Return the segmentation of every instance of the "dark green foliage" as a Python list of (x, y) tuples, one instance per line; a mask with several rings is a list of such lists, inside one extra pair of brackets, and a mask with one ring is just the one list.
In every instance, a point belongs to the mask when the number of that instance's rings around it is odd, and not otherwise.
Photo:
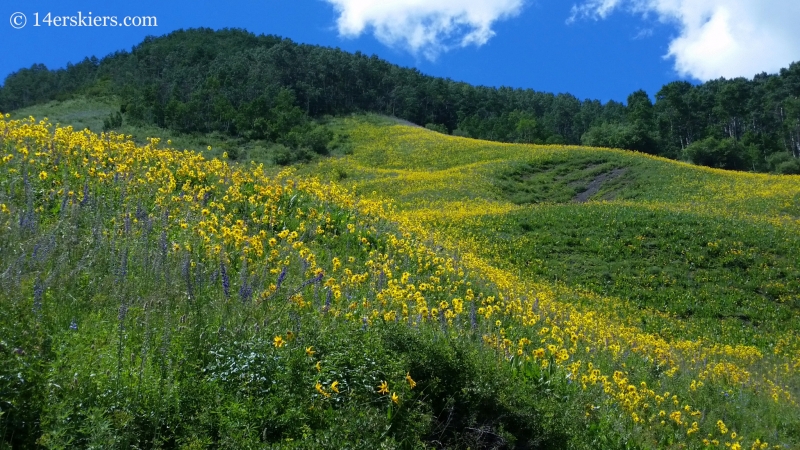
[(448, 130), (447, 129), (444, 125), (432, 123), (427, 123), (424, 128), (444, 134), (448, 134)]
[(274, 158), (274, 162), (279, 165), (290, 165), (294, 163), (310, 161), (313, 157), (311, 151), (306, 148), (292, 149), (281, 144), (273, 145)]
[(118, 111), (110, 114), (106, 119), (103, 120), (103, 131), (107, 131), (118, 128), (122, 126), (123, 122), (122, 114)]
[(685, 149), (685, 155), (688, 160), (700, 165), (731, 170), (743, 170), (747, 169), (751, 161), (751, 156), (755, 149), (746, 147), (739, 141), (732, 138), (720, 139), (713, 137), (694, 142)]
[[(800, 63), (794, 63), (776, 75), (761, 74), (751, 79), (713, 80), (696, 86), (684, 81), (669, 83), (655, 94), (655, 104), (642, 89), (631, 94), (625, 103), (582, 100), (568, 94), (553, 94), (520, 89), (478, 87), (425, 75), (358, 52), (351, 54), (335, 49), (299, 44), (274, 36), (255, 35), (238, 29), (182, 29), (160, 38), (149, 37), (130, 52), (119, 51), (100, 60), (92, 58), (56, 71), (39, 64), (9, 75), (0, 91), (0, 111), (9, 111), (48, 100), (64, 99), (77, 94), (120, 96), (127, 122), (165, 127), (185, 133), (219, 132), (238, 137), (279, 142), (294, 150), (303, 147), (324, 155), (323, 136), (308, 131), (309, 118), (365, 112), (394, 116), (418, 124), (434, 124), (436, 131), (451, 130), (454, 135), (508, 142), (548, 144), (580, 144), (618, 147), (679, 159), (690, 144), (711, 137), (745, 142), (732, 148), (742, 162), (722, 164), (742, 170), (770, 171), (765, 158), (779, 150), (800, 159)], [(793, 170), (789, 163), (783, 170)], [(714, 156), (712, 164), (720, 165)]]
[(771, 171), (780, 174), (800, 174), (800, 159), (794, 158), (786, 152), (775, 152), (767, 158), (767, 164)]
[(300, 143), (301, 146), (309, 149), (315, 153), (323, 155), (329, 153), (328, 144), (333, 140), (333, 132), (323, 126), (317, 125), (316, 124), (309, 127), (301, 138)]
[[(555, 396), (542, 396), (535, 382), (497, 365), (495, 360), (478, 351), (474, 343), (462, 340), (434, 339), (403, 326), (391, 326), (380, 329), (384, 344), (390, 352), (410, 362), (410, 373), (413, 378), (426, 381), (420, 386), (432, 415), (429, 439), (439, 441), (444, 447), (467, 448), (568, 448), (569, 436), (578, 423), (568, 424), (568, 416), (579, 413), (578, 409), (563, 403)], [(567, 413), (558, 424), (544, 412), (550, 408), (557, 408)], [(498, 368), (504, 375), (499, 376)]]
[[(577, 154), (565, 161), (550, 161), (538, 164), (521, 164), (511, 167), (500, 176), (496, 183), (502, 194), (511, 201), (518, 204), (547, 203), (564, 203), (573, 201), (579, 193), (585, 192), (587, 188), (594, 180), (607, 174), (615, 173), (620, 164), (595, 156)], [(597, 193), (596, 197), (609, 199), (627, 195), (632, 195), (635, 191), (634, 179), (628, 174), (622, 174), (608, 180)]]
[(649, 133), (647, 129), (639, 124), (604, 123), (593, 127), (584, 134), (581, 139), (581, 144), (589, 146), (626, 149), (639, 151), (645, 153), (658, 154), (658, 146), (656, 141)]

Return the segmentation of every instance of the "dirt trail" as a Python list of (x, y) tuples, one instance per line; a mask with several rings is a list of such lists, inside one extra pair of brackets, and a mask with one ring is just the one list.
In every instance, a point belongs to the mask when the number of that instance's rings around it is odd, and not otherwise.
[(604, 183), (617, 178), (623, 175), (627, 172), (628, 168), (618, 168), (611, 171), (599, 175), (587, 185), (586, 190), (576, 195), (573, 199), (573, 201), (580, 203), (586, 202), (600, 190)]

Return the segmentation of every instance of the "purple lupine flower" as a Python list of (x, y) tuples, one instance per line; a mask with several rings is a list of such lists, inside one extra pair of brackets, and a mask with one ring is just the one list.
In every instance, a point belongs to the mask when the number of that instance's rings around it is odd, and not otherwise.
[(25, 191), (26, 197), (26, 199), (30, 199), (31, 187), (27, 167), (23, 172), (23, 183)]
[(78, 325), (76, 319), (73, 318), (70, 324), (69, 328), (73, 331), (77, 331), (78, 329)]
[(36, 232), (37, 225), (37, 221), (35, 212), (31, 203), (31, 205), (21, 213), (20, 218), (19, 224), (21, 229), (26, 230), (32, 233)]
[(193, 283), (193, 287), (195, 291), (202, 290), (205, 279), (203, 275), (204, 268), (201, 262), (198, 262), (197, 265), (201, 267), (193, 272), (195, 272)]
[(221, 263), (220, 269), (224, 294), (227, 299), (230, 295), (230, 280), (224, 263)]
[(128, 307), (127, 303), (123, 300), (119, 309), (118, 314), (118, 318), (120, 330), (124, 330), (124, 322), (127, 316), (128, 308)]
[(69, 187), (66, 184), (64, 187), (64, 194), (60, 207), (60, 211), (62, 218), (66, 213), (66, 209), (69, 197), (68, 192)]
[(136, 219), (141, 222), (148, 218), (148, 215), (141, 205), (141, 202), (139, 202), (136, 209), (135, 214)]
[(249, 302), (252, 296), (253, 290), (252, 285), (251, 287), (249, 283), (244, 283), (240, 285), (239, 293), (240, 297), (242, 301), (242, 302), (246, 303)]
[(42, 306), (42, 301), (44, 290), (43, 284), (40, 279), (37, 279), (34, 284), (34, 290), (33, 292), (34, 296), (33, 311), (37, 314), (41, 312)]
[(303, 282), (298, 289), (298, 290), (303, 288), (313, 283), (319, 283), (324, 275), (321, 272), (320, 274)]
[(83, 196), (79, 204), (82, 207), (86, 206), (89, 202), (89, 195), (90, 193), (88, 183), (87, 181), (84, 185), (83, 190)]
[(168, 249), (168, 242), (166, 230), (162, 230), (159, 243), (159, 248), (161, 252), (161, 261), (163, 264), (166, 260), (167, 253)]
[(190, 299), (194, 298), (193, 297), (193, 292), (191, 276), (191, 260), (188, 254), (184, 258), (182, 269), (182, 274), (186, 283), (187, 287), (187, 292)]
[(284, 266), (277, 280), (276, 285), (276, 291), (280, 289), (282, 283), (285, 279), (287, 274), (287, 268), (288, 267)]
[(323, 311), (327, 312), (330, 310), (332, 298), (332, 291), (329, 287), (326, 294), (326, 299)]
[(385, 281), (385, 274), (383, 270), (381, 270), (378, 276), (377, 289), (379, 291), (382, 289), (384, 281)]

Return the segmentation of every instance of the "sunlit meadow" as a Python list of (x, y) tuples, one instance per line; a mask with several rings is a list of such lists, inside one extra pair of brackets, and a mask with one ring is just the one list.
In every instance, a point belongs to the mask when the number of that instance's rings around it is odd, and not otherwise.
[[(616, 404), (643, 433), (658, 435), (684, 430), (678, 445), (745, 447), (796, 444), (798, 375), (800, 369), (798, 256), (800, 252), (800, 177), (743, 174), (703, 168), (631, 152), (592, 148), (510, 145), (459, 138), (373, 119), (345, 122), (355, 147), (351, 157), (324, 161), (311, 171), (342, 181), (367, 198), (386, 198), (394, 201), (393, 219), (404, 227), (457, 254), (472, 273), (498, 287), (504, 296), (498, 308), (486, 304), (478, 310), (488, 319), (501, 312), (513, 316), (514, 339), (522, 333), (536, 345), (567, 348), (570, 372), (586, 391), (603, 379), (604, 405)], [(620, 168), (624, 175), (605, 184), (587, 203), (574, 200), (598, 175)], [(736, 440), (719, 434), (736, 422)], [(781, 428), (790, 439), (779, 443)]]
[[(350, 155), (280, 172), (254, 163), (230, 164), (153, 139), (139, 147), (125, 135), (77, 131), (34, 119), (0, 121), (0, 390), (0, 447), (193, 448), (680, 448), (785, 449), (800, 446), (800, 351), (799, 328), (800, 177), (736, 174), (615, 150), (498, 144), (453, 137), (370, 117), (337, 120), (333, 125), (349, 139)], [(622, 175), (602, 185), (586, 203), (574, 200), (600, 176), (613, 170)]]

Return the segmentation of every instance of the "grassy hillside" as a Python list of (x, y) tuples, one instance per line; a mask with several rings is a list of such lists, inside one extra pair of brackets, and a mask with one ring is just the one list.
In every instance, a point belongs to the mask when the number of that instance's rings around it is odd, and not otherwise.
[(226, 448), (796, 448), (800, 443), (800, 361), (798, 277), (800, 177), (734, 174), (621, 151), (575, 147), (511, 145), (457, 138), (371, 116), (335, 120), (330, 126), (347, 141), (350, 154), (285, 171), (250, 163), (233, 164), (174, 149), (156, 138), (137, 145), (120, 134), (97, 135), (26, 120), (0, 122), (0, 300), (0, 447)]
[(197, 29), (176, 30), (160, 37), (149, 37), (128, 51), (123, 49), (100, 59), (92, 57), (62, 69), (49, 70), (41, 63), (11, 73), (0, 87), (0, 109), (11, 110), (82, 95), (117, 95), (125, 121), (187, 133), (217, 133), (245, 141), (253, 139), (276, 142), (295, 150), (306, 148), (318, 153), (327, 141), (310, 119), (361, 113), (386, 114), (457, 135), (503, 142), (546, 144), (575, 144), (623, 148), (719, 168), (800, 175), (800, 63), (795, 62), (775, 74), (760, 74), (751, 78), (717, 79), (698, 84), (675, 80), (648, 94), (641, 90), (631, 93), (623, 104), (615, 101), (581, 100), (568, 93), (553, 94), (526, 89), (484, 87), (425, 75), (415, 69), (397, 66), (373, 56), (314, 45), (299, 44), (277, 36), (256, 35), (241, 29)]
[[(604, 149), (507, 145), (459, 138), (374, 120), (370, 123), (359, 120), (343, 121), (355, 145), (352, 157), (325, 161), (307, 171), (340, 180), (368, 198), (390, 198), (396, 205), (395, 219), (463, 258), (470, 259), (482, 279), (503, 286), (523, 299), (538, 298), (538, 309), (546, 302), (559, 329), (568, 328), (584, 343), (572, 358), (624, 372), (626, 377), (680, 395), (672, 413), (685, 403), (702, 410), (705, 421), (715, 410), (722, 418), (737, 415), (739, 427), (762, 422), (791, 431), (797, 424), (798, 371), (800, 367), (800, 293), (798, 261), (800, 245), (800, 177), (743, 174), (698, 167), (634, 153)], [(628, 411), (631, 417), (661, 423), (651, 415), (660, 398), (644, 396), (643, 403)], [(746, 402), (734, 407), (728, 399), (734, 393)], [(769, 417), (773, 409), (789, 411), (783, 418)], [(609, 392), (626, 406), (630, 400)], [(699, 381), (714, 388), (697, 389)], [(701, 440), (710, 433), (697, 433)]]
[[(122, 125), (111, 127), (115, 132), (126, 135), (137, 144), (144, 145), (148, 143), (150, 138), (155, 137), (175, 148), (186, 149), (203, 154), (209, 158), (222, 158), (228, 160), (254, 161), (270, 166), (278, 164), (287, 165), (293, 162), (313, 160), (317, 155), (310, 151), (288, 147), (268, 140), (236, 138), (222, 133), (182, 133), (148, 124), (140, 123), (130, 123), (124, 118)], [(75, 96), (69, 100), (53, 101), (22, 108), (9, 113), (11, 119), (46, 118), (54, 125), (72, 126), (76, 130), (87, 129), (98, 134), (104, 131), (104, 121), (120, 109), (120, 98), (111, 96)], [(341, 154), (341, 149), (332, 148), (331, 154)], [(330, 147), (334, 147), (340, 142), (334, 141)]]

